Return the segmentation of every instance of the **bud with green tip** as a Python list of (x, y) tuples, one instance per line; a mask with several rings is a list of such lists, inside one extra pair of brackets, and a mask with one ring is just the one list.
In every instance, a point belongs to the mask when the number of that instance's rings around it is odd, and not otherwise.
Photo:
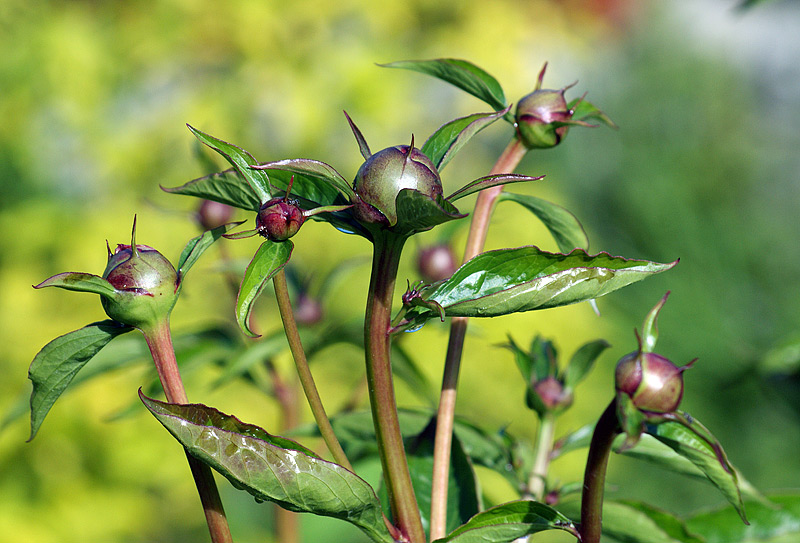
[(275, 198), (262, 205), (258, 213), (256, 220), (256, 230), (262, 236), (273, 241), (284, 241), (292, 237), (297, 233), (304, 222), (305, 218), (303, 211), (294, 201), (286, 198)]

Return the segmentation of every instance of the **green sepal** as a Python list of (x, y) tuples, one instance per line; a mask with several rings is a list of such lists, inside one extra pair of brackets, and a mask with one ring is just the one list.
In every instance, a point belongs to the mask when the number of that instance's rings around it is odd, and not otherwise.
[(95, 293), (107, 298), (112, 299), (120, 294), (105, 278), (92, 274), (80, 272), (65, 272), (53, 276), (33, 287), (38, 289), (46, 287), (56, 287), (72, 291)]
[(34, 357), (29, 369), (28, 376), (34, 385), (30, 398), (31, 420), (31, 432), (28, 441), (34, 438), (47, 414), (55, 402), (72, 381), (77, 373), (107, 344), (116, 336), (132, 331), (132, 327), (126, 326), (111, 320), (104, 320), (86, 326), (52, 340)]
[(641, 436), (645, 430), (646, 415), (635, 406), (632, 399), (626, 394), (622, 393), (617, 393), (617, 415), (622, 432), (625, 437), (621, 444), (616, 448), (616, 452), (621, 453), (633, 448), (639, 441)]
[(514, 183), (541, 180), (544, 176), (533, 177), (516, 174), (498, 174), (483, 177), (473, 181), (449, 195), (446, 199), (451, 202), (457, 201), (462, 198), (483, 190), (497, 186), (510, 184)]
[(395, 200), (398, 220), (396, 224), (389, 229), (397, 235), (407, 236), (430, 229), (445, 222), (465, 217), (466, 215), (459, 212), (457, 208), (440, 196), (433, 198), (413, 189), (401, 189)]
[(242, 422), (234, 417), (202, 404), (179, 405), (156, 401), (145, 396), (140, 392), (140, 397), (145, 405), (156, 418), (191, 454), (223, 475), (238, 489), (244, 490), (259, 500), (271, 501), (290, 511), (304, 512), (341, 519), (354, 524), (377, 543), (395, 543), (384, 522), (380, 504), (371, 485), (340, 465), (320, 459), (313, 451), (289, 439), (273, 435), (260, 427)]
[(615, 129), (619, 127), (603, 112), (595, 106), (582, 98), (576, 98), (569, 102), (568, 106), (573, 112), (571, 119), (573, 121), (577, 121), (596, 120), (609, 127)]
[(510, 106), (501, 111), (492, 113), (480, 113), (471, 115), (453, 120), (443, 125), (428, 138), (420, 150), (429, 157), (440, 173), (458, 151), (476, 134), (509, 112)]
[(668, 291), (654, 307), (647, 314), (643, 323), (642, 330), (642, 334), (640, 338), (640, 348), (641, 352), (646, 353), (653, 352), (658, 338), (657, 318), (667, 299), (670, 293)]
[(251, 337), (260, 337), (255, 333), (249, 328), (249, 317), (254, 303), (272, 277), (286, 265), (291, 255), (293, 248), (293, 243), (289, 240), (278, 242), (266, 240), (259, 248), (246, 269), (237, 298), (235, 311), (237, 322), (244, 333)]

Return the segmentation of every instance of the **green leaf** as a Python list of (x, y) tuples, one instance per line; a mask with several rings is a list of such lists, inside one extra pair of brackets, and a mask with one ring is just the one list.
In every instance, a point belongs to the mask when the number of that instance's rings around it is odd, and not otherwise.
[(367, 160), (372, 154), (366, 140), (361, 132), (352, 120), (345, 110), (344, 114), (347, 120), (359, 147), (360, 152), (365, 161)]
[(421, 150), (433, 163), (440, 172), (458, 151), (476, 134), (484, 128), (490, 125), (507, 113), (509, 108), (493, 113), (479, 113), (453, 120), (443, 125), (432, 134), (422, 146)]
[(261, 202), (258, 196), (242, 175), (232, 168), (224, 171), (192, 180), (181, 186), (168, 188), (162, 186), (161, 189), (168, 193), (191, 196), (214, 201), (249, 211), (258, 212), (261, 206)]
[(287, 348), (287, 344), (283, 330), (281, 329), (274, 333), (256, 342), (249, 343), (245, 348), (240, 351), (229, 356), (226, 361), (226, 365), (223, 371), (213, 383), (211, 387), (218, 387), (244, 375), (256, 366), (264, 364), (265, 360), (269, 360)]
[(380, 65), (384, 67), (406, 69), (430, 75), (443, 80), (463, 90), (487, 103), (497, 111), (506, 109), (506, 101), (503, 89), (495, 78), (477, 66), (467, 61), (456, 59), (444, 59), (439, 59), (416, 61), (400, 61)]
[(118, 294), (117, 290), (105, 279), (99, 276), (87, 273), (79, 272), (67, 272), (55, 275), (33, 287), (38, 289), (51, 286), (73, 291), (95, 293), (108, 298), (112, 298)]
[(70, 384), (77, 373), (112, 339), (133, 329), (110, 320), (104, 320), (89, 325), (59, 337), (48, 343), (34, 358), (29, 369), (29, 378), (33, 384), (33, 390), (30, 398), (31, 418), (31, 432), (28, 442), (34, 438), (45, 417), (57, 399)]
[(745, 525), (739, 522), (736, 512), (727, 507), (695, 515), (687, 520), (688, 527), (705, 538), (706, 543), (795, 543), (800, 540), (800, 494), (796, 493), (769, 496), (770, 503), (748, 503), (748, 515), (751, 525)]
[(571, 100), (568, 107), (573, 110), (572, 120), (579, 121), (596, 120), (609, 127), (616, 129), (619, 127), (602, 111), (592, 104), (581, 98)]
[(602, 352), (611, 345), (604, 340), (596, 340), (585, 344), (578, 349), (573, 355), (565, 371), (564, 378), (564, 386), (569, 389), (574, 389), (579, 382), (584, 379), (591, 369), (595, 362)]
[(678, 454), (690, 460), (722, 493), (725, 497), (734, 507), (743, 521), (747, 523), (742, 497), (740, 492), (737, 472), (727, 459), (723, 450), (712, 434), (697, 420), (686, 416), (683, 423), (675, 422), (664, 422), (653, 425), (647, 425), (646, 432), (672, 449)]
[(177, 270), (179, 281), (182, 282), (187, 272), (197, 261), (206, 249), (231, 229), (243, 223), (241, 222), (235, 222), (226, 224), (207, 231), (189, 241), (182, 252), (179, 259)]
[(253, 168), (255, 171), (274, 170), (284, 171), (299, 175), (305, 176), (319, 180), (338, 190), (348, 201), (352, 199), (355, 194), (350, 184), (332, 167), (326, 163), (310, 159), (288, 159), (261, 164)]
[(514, 183), (533, 181), (543, 179), (544, 176), (533, 177), (516, 174), (498, 174), (496, 175), (491, 175), (480, 178), (469, 183), (448, 196), (447, 200), (453, 202), (472, 194), (492, 187)]
[(268, 175), (263, 171), (251, 169), (249, 166), (257, 164), (256, 159), (249, 153), (243, 149), (234, 145), (209, 135), (187, 124), (187, 126), (198, 139), (203, 143), (216, 151), (226, 159), (243, 178), (247, 181), (262, 204), (271, 199), (270, 183)]
[(251, 337), (260, 336), (249, 329), (249, 316), (255, 301), (271, 278), (287, 264), (293, 249), (293, 243), (289, 240), (278, 242), (267, 240), (260, 246), (247, 268), (241, 284), (236, 304), (236, 314), (237, 322), (242, 330)]
[(396, 205), (398, 221), (392, 228), (393, 232), (402, 235), (409, 235), (428, 230), (438, 225), (448, 221), (462, 218), (466, 216), (458, 211), (451, 203), (440, 196), (434, 199), (413, 189), (401, 189), (396, 198)]
[(577, 531), (573, 523), (565, 516), (549, 506), (535, 501), (524, 500), (512, 502), (494, 507), (476, 515), (466, 523), (451, 533), (446, 538), (435, 540), (440, 543), (509, 543), (517, 539), (528, 535), (547, 530), (563, 530), (577, 536)]
[(221, 473), (237, 488), (245, 490), (259, 500), (271, 501), (290, 511), (311, 513), (345, 520), (360, 528), (374, 541), (382, 543), (393, 543), (393, 539), (386, 528), (378, 499), (369, 484), (340, 465), (320, 459), (315, 453), (291, 440), (270, 434), (260, 427), (244, 423), (215, 409), (199, 404), (180, 405), (161, 402), (146, 397), (140, 391), (140, 396), (145, 405), (162, 424), (191, 454)]
[[(672, 268), (677, 262), (665, 264), (614, 257), (607, 254), (589, 255), (580, 248), (568, 254), (548, 253), (531, 246), (489, 251), (475, 257), (463, 265), (448, 279), (423, 291), (423, 297), (439, 303), (449, 316), (490, 317), (517, 312), (549, 308), (581, 302), (602, 296), (627, 285)], [(434, 315), (427, 314), (420, 317), (429, 318)]]
[(511, 336), (508, 336), (508, 343), (501, 345), (509, 350), (513, 353), (515, 362), (527, 386), (528, 386), (534, 381), (533, 364), (533, 358), (526, 352), (518, 346)]
[(560, 251), (567, 253), (576, 248), (588, 249), (589, 241), (584, 229), (575, 216), (563, 207), (533, 196), (504, 192), (499, 195), (499, 201), (510, 201), (518, 203), (535, 215), (548, 229), (558, 245)]

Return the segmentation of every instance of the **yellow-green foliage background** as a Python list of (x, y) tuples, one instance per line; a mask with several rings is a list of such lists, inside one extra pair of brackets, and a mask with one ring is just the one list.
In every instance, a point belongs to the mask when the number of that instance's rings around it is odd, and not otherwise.
[[(752, 482), (767, 488), (799, 486), (797, 407), (772, 391), (756, 368), (766, 350), (798, 328), (797, 179), (797, 73), (781, 71), (782, 32), (728, 49), (723, 35), (693, 36), (683, 13), (655, 2), (570, 0), (397, 2), (260, 0), (221, 2), (191, 0), (34, 2), (5, 0), (0, 6), (0, 409), (11, 412), (27, 392), (26, 365), (48, 340), (104, 317), (95, 296), (52, 289), (36, 292), (29, 286), (63, 270), (102, 272), (106, 258), (105, 241), (127, 243), (133, 214), (138, 214), (138, 239), (174, 259), (197, 230), (190, 217), (198, 202), (159, 191), (202, 175), (185, 122), (247, 149), (262, 161), (303, 156), (323, 160), (352, 178), (361, 160), (341, 110), (348, 110), (374, 149), (425, 138), (445, 121), (487, 108), (475, 99), (422, 75), (379, 68), (375, 64), (403, 59), (449, 57), (470, 59), (496, 76), (512, 102), (531, 90), (543, 62), (550, 61), (545, 86), (560, 87), (579, 80), (570, 97), (584, 93), (619, 123), (621, 131), (573, 129), (563, 147), (526, 157), (519, 171), (532, 175), (547, 174), (547, 180), (522, 189), (573, 208), (588, 230), (593, 250), (663, 261), (684, 259), (675, 270), (600, 301), (601, 319), (585, 305), (472, 323), (461, 383), (459, 413), (493, 427), (533, 436), (537, 419), (521, 406), (525, 391), (509, 353), (496, 347), (510, 333), (524, 345), (538, 332), (554, 339), (565, 359), (583, 342), (603, 336), (613, 342), (559, 427), (560, 434), (593, 420), (611, 397), (613, 361), (636, 346), (631, 331), (665, 290), (674, 290), (661, 322), (663, 353), (682, 363), (698, 355), (702, 362), (688, 376), (686, 408), (710, 425)], [(8, 423), (0, 437), (0, 539), (20, 543), (202, 541), (207, 536), (183, 454), (163, 429), (136, 405), (136, 389), (152, 378), (145, 363), (92, 381), (69, 392), (54, 407), (37, 438), (27, 445), (26, 413)], [(298, 234), (293, 264), (320, 277), (350, 258), (357, 263), (338, 283), (326, 308), (329, 319), (357, 318), (364, 305), (368, 243), (312, 221)], [(682, 513), (720, 503), (718, 493), (624, 459), (613, 459), (614, 495), (646, 499)], [(172, 320), (178, 334), (231, 317), (230, 298), (214, 247), (192, 271)], [(247, 383), (210, 386), (218, 371), (212, 368), (186, 375), (190, 397), (270, 429), (279, 424), (275, 402)], [(316, 359), (314, 368), (330, 412), (340, 408), (363, 371), (357, 351), (336, 347)], [(510, 136), (507, 124), (484, 131), (444, 172), (447, 192), (487, 172)], [(269, 541), (271, 510), (220, 481), (237, 542)], [(531, 244), (556, 249), (545, 230), (518, 208), (500, 207), (489, 237), (489, 247)], [(730, 1), (700, 2), (711, 20), (703, 28), (731, 32), (756, 21), (798, 22), (797, 9), (770, 5), (749, 13), (734, 12)], [(434, 384), (440, 376), (447, 329), (434, 323), (405, 340)], [(307, 541), (361, 540), (348, 525), (303, 518)], [(583, 455), (575, 452), (553, 465), (554, 480), (572, 481), (580, 477)], [(256, 310), (264, 332), (278, 325), (269, 295)], [(505, 484), (484, 473), (489, 498), (498, 501), (514, 497)], [(246, 262), (256, 242), (223, 242), (232, 255)], [(400, 398), (405, 405), (425, 405), (401, 383)], [(400, 279), (416, 277), (409, 258)], [(291, 376), (289, 360), (279, 359), (283, 373)], [(457, 247), (464, 243), (462, 229), (453, 235)], [(435, 231), (421, 236), (422, 242), (438, 239)]]

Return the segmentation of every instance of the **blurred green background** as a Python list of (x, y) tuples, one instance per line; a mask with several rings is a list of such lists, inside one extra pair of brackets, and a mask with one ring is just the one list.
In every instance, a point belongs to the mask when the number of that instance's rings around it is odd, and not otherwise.
[[(688, 375), (684, 407), (711, 428), (745, 476), (761, 489), (800, 488), (797, 349), (779, 351), (777, 375), (762, 368), (765, 355), (800, 331), (799, 251), (800, 167), (800, 6), (793, 2), (768, 2), (743, 12), (731, 1), (540, 0), (367, 2), (363, 0), (321, 1), (5, 1), (0, 4), (0, 340), (0, 413), (11, 412), (28, 390), (25, 370), (36, 352), (52, 338), (104, 317), (95, 297), (56, 290), (35, 291), (29, 286), (61, 271), (102, 272), (106, 258), (105, 242), (127, 242), (134, 213), (138, 214), (138, 239), (175, 260), (186, 241), (198, 233), (191, 219), (198, 202), (159, 191), (204, 174), (184, 122), (248, 149), (261, 161), (305, 157), (326, 161), (351, 178), (361, 159), (341, 111), (347, 109), (374, 149), (425, 138), (448, 119), (487, 109), (475, 99), (425, 76), (375, 66), (393, 60), (445, 57), (469, 59), (497, 77), (512, 103), (532, 89), (543, 62), (550, 61), (544, 87), (558, 88), (578, 80), (568, 97), (588, 94), (621, 128), (573, 129), (562, 147), (528, 155), (518, 171), (548, 178), (522, 190), (564, 204), (582, 220), (594, 250), (664, 262), (682, 259), (674, 270), (600, 300), (600, 319), (585, 305), (473, 323), (462, 374), (458, 413), (492, 427), (534, 436), (536, 416), (523, 409), (524, 388), (509, 352), (496, 347), (510, 333), (523, 345), (537, 333), (553, 338), (565, 358), (584, 342), (603, 336), (612, 343), (559, 427), (559, 435), (593, 420), (610, 399), (615, 359), (636, 348), (632, 331), (666, 290), (673, 291), (660, 319), (659, 351), (679, 363), (701, 359)], [(145, 362), (78, 386), (57, 403), (35, 441), (27, 443), (27, 414), (8, 420), (0, 436), (0, 532), (6, 541), (34, 543), (204, 541), (205, 528), (183, 455), (167, 433), (136, 405), (136, 389), (152, 378)], [(323, 276), (349, 258), (356, 262), (335, 286), (325, 311), (330, 319), (357, 318), (364, 305), (369, 247), (364, 240), (339, 234), (325, 224), (309, 223), (297, 237), (294, 261), (301, 275)], [(611, 495), (641, 499), (683, 514), (720, 504), (717, 491), (615, 456), (610, 467)], [(172, 321), (177, 334), (231, 318), (227, 285), (214, 247), (190, 275)], [(189, 397), (270, 429), (279, 424), (276, 402), (245, 382), (212, 387), (218, 369), (206, 368), (186, 375)], [(321, 391), (330, 411), (339, 410), (360, 378), (362, 361), (354, 349), (334, 348), (314, 360)], [(487, 128), (445, 171), (446, 192), (486, 173), (510, 137), (508, 125)], [(488, 247), (534, 244), (551, 251), (556, 247), (537, 221), (506, 203), (496, 211)], [(269, 541), (272, 512), (220, 481), (237, 542)], [(435, 386), (443, 363), (446, 328), (433, 324), (403, 339)], [(306, 541), (360, 541), (360, 535), (340, 522), (303, 518)], [(554, 478), (569, 482), (582, 475), (583, 453), (572, 453), (552, 466)], [(264, 332), (279, 326), (268, 298), (256, 310)], [(483, 472), (490, 500), (511, 499), (513, 492)], [(222, 242), (233, 259), (248, 259), (255, 241)], [(414, 406), (426, 403), (400, 383), (401, 403)], [(400, 278), (415, 279), (411, 243)], [(439, 239), (436, 230), (419, 237), (422, 244)], [(464, 229), (453, 232), (455, 247), (463, 245)], [(281, 356), (279, 367), (289, 377), (291, 364)]]

